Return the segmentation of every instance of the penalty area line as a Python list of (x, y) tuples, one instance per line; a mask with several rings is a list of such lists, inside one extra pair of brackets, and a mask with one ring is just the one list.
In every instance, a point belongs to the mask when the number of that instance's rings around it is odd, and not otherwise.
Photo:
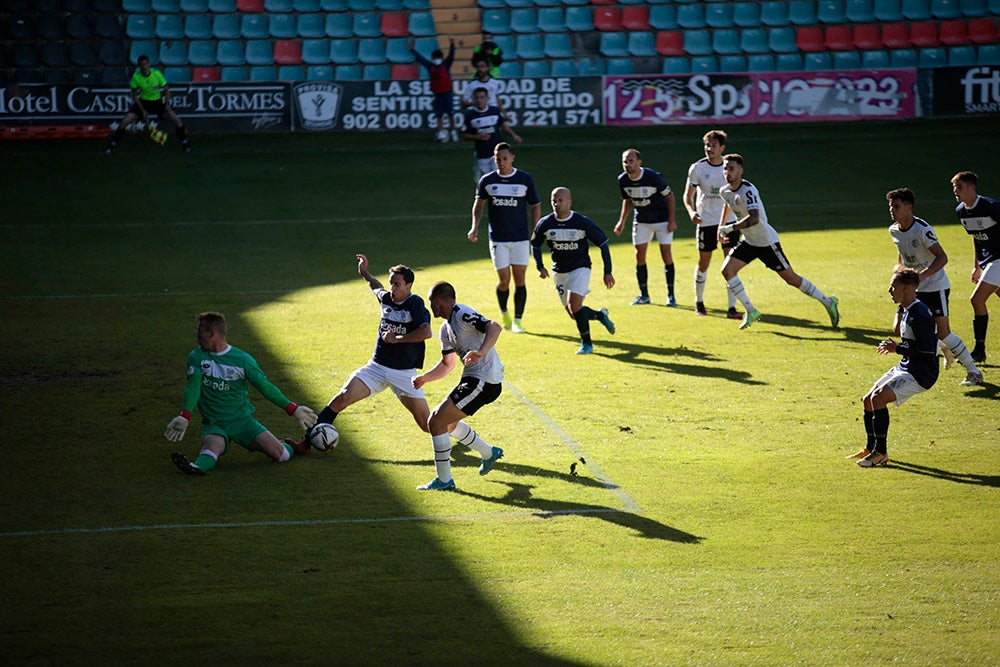
[(610, 491), (621, 501), (628, 512), (640, 512), (641, 508), (635, 500), (620, 486), (609, 477), (579, 443), (578, 443), (543, 410), (518, 389), (508, 382), (504, 382), (504, 387), (512, 392), (543, 424), (547, 428), (560, 439), (567, 448), (584, 463), (587, 468), (602, 485)]

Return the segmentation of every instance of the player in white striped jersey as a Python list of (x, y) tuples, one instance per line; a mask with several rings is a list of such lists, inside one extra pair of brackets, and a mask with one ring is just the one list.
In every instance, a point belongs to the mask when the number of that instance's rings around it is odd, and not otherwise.
[(486, 318), (468, 306), (456, 303), (456, 292), (450, 283), (440, 281), (432, 286), (428, 300), (434, 315), (445, 320), (440, 329), (442, 358), (435, 366), (412, 380), (413, 387), (419, 389), (426, 383), (444, 378), (455, 368), (457, 359), (461, 360), (463, 367), (462, 378), (446, 399), (434, 409), (428, 420), (435, 460), (436, 476), (430, 483), (418, 487), (419, 490), (455, 490), (450, 460), (452, 438), (476, 451), (482, 459), (479, 470), (480, 475), (486, 475), (504, 454), (502, 448), (490, 446), (462, 420), (496, 399), (502, 391), (503, 367), (494, 346), (503, 328), (499, 324)]
[(738, 275), (739, 271), (747, 264), (758, 258), (769, 268), (774, 271), (788, 284), (820, 302), (826, 309), (833, 327), (837, 327), (839, 323), (838, 297), (828, 297), (806, 278), (795, 273), (781, 248), (777, 232), (768, 223), (767, 217), (758, 189), (751, 183), (743, 179), (744, 161), (741, 155), (732, 153), (724, 156), (724, 168), (727, 184), (721, 189), (720, 194), (726, 203), (722, 216), (727, 218), (731, 211), (737, 218), (737, 222), (720, 224), (718, 230), (719, 239), (734, 230), (741, 230), (743, 238), (729, 254), (722, 267), (722, 272), (729, 288), (746, 309), (746, 317), (740, 325), (740, 330), (746, 328), (761, 317), (760, 311), (752, 304)]
[(933, 229), (926, 221), (912, 214), (915, 201), (914, 193), (908, 187), (890, 190), (886, 195), (893, 224), (889, 228), (889, 232), (897, 249), (899, 264), (918, 272), (920, 279), (916, 297), (926, 304), (933, 314), (942, 351), (955, 357), (966, 367), (967, 376), (961, 383), (964, 387), (983, 383), (983, 377), (962, 340), (950, 329), (948, 303), (950, 284), (944, 267), (949, 260)]
[[(707, 315), (704, 300), (705, 285), (713, 251), (719, 246), (717, 231), (718, 225), (724, 222), (735, 222), (736, 218), (731, 212), (726, 220), (721, 219), (725, 204), (719, 193), (726, 182), (722, 156), (728, 135), (723, 130), (712, 130), (703, 135), (703, 146), (706, 157), (692, 164), (688, 171), (688, 182), (684, 203), (692, 222), (696, 225), (696, 238), (700, 257), (694, 273), (695, 303), (697, 315)], [(731, 319), (742, 319), (743, 315), (736, 310), (736, 297), (727, 288), (728, 308), (727, 316)], [(740, 232), (731, 232), (722, 239), (723, 251), (728, 251), (739, 242)]]

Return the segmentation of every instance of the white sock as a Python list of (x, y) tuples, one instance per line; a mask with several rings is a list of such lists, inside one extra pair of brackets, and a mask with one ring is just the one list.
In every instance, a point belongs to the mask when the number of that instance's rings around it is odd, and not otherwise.
[(738, 276), (735, 276), (727, 282), (727, 286), (733, 297), (739, 300), (747, 312), (750, 312), (756, 310), (746, 293), (743, 283)]
[(802, 277), (802, 281), (798, 289), (805, 294), (821, 302), (827, 308), (831, 305), (832, 301), (820, 290), (806, 278)]
[(200, 451), (198, 455), (206, 455), (212, 458), (217, 461), (218, 459), (218, 455), (209, 449), (205, 448)]
[(979, 373), (971, 354), (961, 339), (953, 331), (940, 341), (949, 348), (957, 360), (965, 366), (968, 372), (975, 373)]
[(452, 480), (450, 457), (451, 451), (450, 435), (447, 433), (432, 436), (432, 443), (434, 451), (434, 458), (437, 478), (443, 482), (447, 482)]
[(456, 439), (459, 443), (467, 446), (477, 452), (484, 459), (489, 459), (492, 455), (492, 447), (488, 444), (474, 431), (469, 426), (463, 422), (459, 421), (452, 432), (451, 436)]
[(704, 302), (704, 297), (705, 285), (707, 278), (707, 272), (702, 272), (696, 265), (694, 275), (694, 289), (696, 297), (696, 302)]
[(286, 462), (291, 459), (292, 455), (284, 444), (281, 444), (281, 454), (276, 462)]

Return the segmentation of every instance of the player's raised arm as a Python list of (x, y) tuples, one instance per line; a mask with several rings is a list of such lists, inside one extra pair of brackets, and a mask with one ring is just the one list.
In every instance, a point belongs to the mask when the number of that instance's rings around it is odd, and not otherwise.
[(369, 261), (367, 257), (363, 254), (357, 254), (356, 256), (358, 263), (358, 272), (368, 283), (371, 290), (380, 290), (384, 288), (381, 282), (368, 271)]

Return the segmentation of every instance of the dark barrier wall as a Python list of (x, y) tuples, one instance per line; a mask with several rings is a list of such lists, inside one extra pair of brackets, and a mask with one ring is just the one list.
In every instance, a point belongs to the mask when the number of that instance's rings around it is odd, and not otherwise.
[(933, 70), (932, 115), (937, 116), (985, 115), (1000, 115), (1000, 66), (977, 66), (973, 67), (941, 68)]

